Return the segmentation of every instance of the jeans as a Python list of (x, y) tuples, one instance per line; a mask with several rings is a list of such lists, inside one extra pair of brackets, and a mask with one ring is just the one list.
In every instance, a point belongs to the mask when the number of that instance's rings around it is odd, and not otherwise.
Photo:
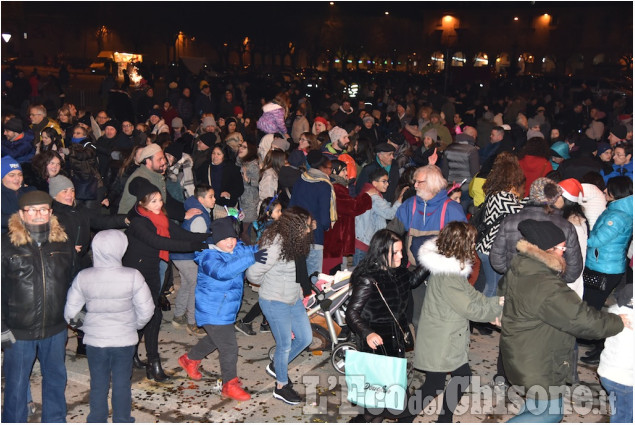
[(563, 410), (563, 401), (561, 396), (560, 398), (548, 400), (538, 400), (527, 398), (518, 415), (513, 417), (506, 422), (510, 423), (558, 423), (562, 420), (564, 415)]
[(160, 286), (160, 290), (159, 293), (161, 293), (163, 289), (165, 279), (165, 275), (167, 270), (168, 264), (169, 263), (163, 260), (160, 260), (159, 263)]
[(192, 260), (174, 260), (173, 262), (180, 274), (181, 280), (181, 285), (176, 295), (174, 311), (174, 317), (182, 316), (187, 313), (187, 318), (188, 324), (196, 325), (195, 316), (195, 292), (197, 280), (198, 265)]
[[(260, 298), (259, 303), (265, 316), (268, 321), (276, 343), (276, 348), (274, 358), (274, 364), (277, 382), (283, 385), (288, 384), (288, 364), (304, 350), (312, 342), (312, 332), (310, 323), (304, 306), (301, 299), (297, 300), (294, 305), (291, 305), (277, 301)], [(292, 340), (292, 332), (296, 336)]]
[(355, 248), (355, 252), (353, 258), (353, 265), (354, 267), (357, 266), (366, 255), (366, 252), (358, 248)]
[(225, 325), (211, 325), (207, 324), (202, 327), (206, 330), (207, 335), (199, 340), (197, 344), (188, 352), (188, 357), (192, 360), (201, 360), (218, 348), (219, 354), (219, 359), (222, 381), (226, 383), (237, 377), (238, 347), (233, 324)]
[(600, 376), (600, 381), (602, 385), (609, 393), (613, 393), (615, 396), (615, 404), (611, 403), (611, 412), (610, 423), (633, 423), (633, 386), (626, 386)]
[(498, 283), (502, 276), (502, 275), (496, 272), (492, 267), (489, 260), (489, 255), (481, 252), (477, 251), (478, 256), (481, 261), (481, 267), (484, 273), (486, 281), (485, 286), (483, 293), (486, 297), (491, 297), (496, 295), (497, 291), (497, 287)]
[(135, 421), (131, 416), (131, 406), (132, 402), (131, 391), (131, 382), (133, 359), (136, 346), (116, 347), (96, 347), (88, 345), (86, 349), (90, 375), (90, 412), (86, 420), (90, 423), (106, 423), (109, 415), (108, 402), (108, 396), (110, 384), (112, 378), (112, 395), (113, 423), (130, 423)]
[(3, 366), (5, 379), (4, 398), (2, 416), (2, 422), (27, 422), (27, 395), (30, 374), (36, 357), (39, 359), (42, 377), (42, 422), (49, 422), (62, 423), (66, 422), (66, 406), (65, 391), (67, 376), (65, 365), (65, 346), (67, 338), (67, 330), (65, 329), (59, 333), (41, 340), (17, 340), (11, 347), (4, 350), (4, 362)]
[(307, 270), (309, 277), (315, 272), (322, 273), (323, 253), (323, 245), (312, 244), (306, 261), (307, 265)]

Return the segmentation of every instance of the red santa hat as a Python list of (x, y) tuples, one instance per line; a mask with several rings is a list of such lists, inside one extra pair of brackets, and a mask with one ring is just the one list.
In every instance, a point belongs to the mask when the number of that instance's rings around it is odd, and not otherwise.
[(559, 184), (563, 190), (562, 196), (567, 199), (573, 202), (579, 203), (584, 200), (584, 193), (583, 188), (580, 182), (574, 178), (570, 178), (560, 182)]

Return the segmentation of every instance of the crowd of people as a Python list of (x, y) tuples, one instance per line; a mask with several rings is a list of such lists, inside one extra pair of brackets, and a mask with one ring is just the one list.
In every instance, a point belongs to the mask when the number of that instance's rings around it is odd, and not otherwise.
[[(273, 99), (249, 99), (243, 85), (229, 85), (215, 93), (207, 81), (171, 81), (162, 101), (148, 85), (131, 110), (115, 101), (127, 88), (114, 86), (106, 108), (91, 112), (66, 102), (52, 110), (35, 95), (2, 109), (2, 340), (5, 383), (2, 422), (26, 422), (32, 406), (29, 378), (36, 356), (43, 367), (42, 421), (63, 422), (66, 417), (64, 356), (69, 324), (78, 337), (78, 353), (87, 355), (91, 377), (89, 421), (106, 422), (108, 414), (107, 397), (112, 376), (113, 421), (131, 422), (131, 369), (144, 369), (148, 379), (167, 383), (172, 378), (162, 369), (160, 338), (164, 294), (175, 272), (181, 275), (172, 324), (201, 339), (177, 360), (191, 379), (200, 380), (199, 364), (218, 348), (223, 397), (248, 401), (237, 370), (239, 348), (234, 331), (254, 336), (252, 321), (262, 314), (261, 331), (271, 331), (277, 347), (273, 361), (262, 371), (277, 380), (272, 397), (293, 405), (303, 401), (288, 373), (288, 365), (311, 343), (311, 328), (302, 300), (312, 292), (310, 275), (355, 267), (346, 319), (360, 350), (405, 358), (406, 350), (415, 349), (414, 367), (425, 372), (425, 383), (412, 397), (428, 401), (446, 387), (440, 421), (449, 422), (471, 376), (468, 359), (469, 335), (473, 330), (483, 333), (502, 332), (494, 387), (516, 385), (545, 387), (548, 395), (531, 393), (516, 420), (562, 420), (562, 395), (549, 389), (577, 382), (578, 345), (590, 346), (580, 361), (598, 365), (603, 387), (618, 394), (611, 421), (632, 422), (633, 363), (621, 361), (632, 356), (632, 248), (633, 216), (632, 107), (623, 98), (583, 91), (564, 97), (555, 89), (523, 93), (482, 92), (469, 84), (444, 97), (435, 88), (413, 87), (398, 93), (373, 84), (363, 87), (357, 100), (330, 93), (321, 98), (309, 98), (293, 87), (282, 87)], [(356, 421), (379, 421), (389, 417), (412, 422), (425, 406), (417, 411), (379, 414), (364, 411)], [(244, 286), (258, 285), (258, 303), (239, 321)], [(247, 101), (261, 103), (258, 113), (245, 114)], [(609, 314), (602, 309), (612, 293), (618, 301)], [(6, 78), (11, 88), (24, 84), (17, 75)], [(146, 360), (140, 358), (137, 346), (144, 339)]]

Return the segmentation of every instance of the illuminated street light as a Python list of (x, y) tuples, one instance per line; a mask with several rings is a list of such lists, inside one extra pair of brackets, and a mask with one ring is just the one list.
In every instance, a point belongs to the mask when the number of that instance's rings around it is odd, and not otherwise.
[(453, 18), (451, 15), (447, 15), (443, 17), (443, 19), (444, 21), (449, 23), (450, 22), (454, 20), (454, 16)]
[(2, 33), (2, 37), (5, 42), (7, 43), (9, 42), (11, 38), (11, 34), (7, 33)]
[(387, 11), (385, 11), (385, 15), (389, 15), (389, 12)]
[(330, 6), (334, 6), (335, 3), (332, 1), (328, 4), (330, 4)]
[(514, 21), (518, 21), (520, 19), (518, 17), (514, 17), (513, 19)]

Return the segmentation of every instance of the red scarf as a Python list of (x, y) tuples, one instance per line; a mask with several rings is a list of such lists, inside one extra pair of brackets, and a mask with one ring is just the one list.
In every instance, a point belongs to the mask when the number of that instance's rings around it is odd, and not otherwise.
[[(170, 238), (168, 217), (162, 212), (155, 214), (143, 207), (139, 206), (137, 210), (141, 216), (148, 218), (153, 224), (157, 230), (157, 235), (168, 238)], [(166, 250), (159, 250), (159, 258), (160, 258), (167, 262), (169, 261), (169, 252)]]

